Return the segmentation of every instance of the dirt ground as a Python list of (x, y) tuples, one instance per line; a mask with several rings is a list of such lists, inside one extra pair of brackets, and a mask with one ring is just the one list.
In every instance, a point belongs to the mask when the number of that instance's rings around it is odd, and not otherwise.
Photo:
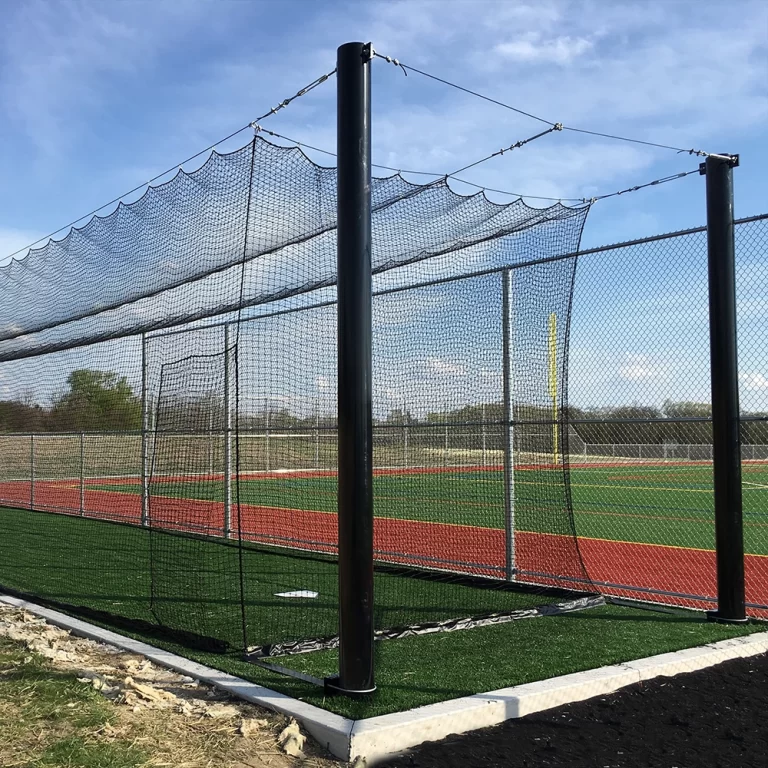
[(730, 661), (700, 672), (648, 681), (612, 694), (507, 722), (499, 726), (415, 748), (409, 753), (387, 763), (387, 768), (544, 768), (556, 767), (585, 768), (759, 768), (768, 767), (768, 655)]
[(115, 765), (180, 768), (292, 768), (299, 765), (309, 768), (336, 768), (340, 766), (285, 717), (232, 698), (197, 681), (158, 666), (140, 656), (74, 636), (25, 611), (0, 604), (0, 691), (0, 767), (78, 765), (111, 768)]

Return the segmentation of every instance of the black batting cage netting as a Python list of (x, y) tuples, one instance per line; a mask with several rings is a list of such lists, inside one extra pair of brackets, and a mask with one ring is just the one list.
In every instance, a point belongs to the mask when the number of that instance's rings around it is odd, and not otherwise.
[[(199, 170), (175, 178), (0, 269), (0, 587), (74, 611), (168, 634), (193, 646), (270, 656), (335, 644), (338, 631), (337, 397), (336, 254), (336, 169), (317, 166), (298, 147), (280, 147), (258, 137), (232, 154), (213, 153)], [(375, 624), (378, 637), (395, 637), (420, 629), (451, 629), (582, 606), (593, 588), (581, 561), (571, 508), (566, 415), (569, 327), (576, 262), (575, 253), (589, 207), (495, 205), (482, 194), (458, 196), (444, 180), (417, 186), (396, 175), (374, 179), (372, 188)]]

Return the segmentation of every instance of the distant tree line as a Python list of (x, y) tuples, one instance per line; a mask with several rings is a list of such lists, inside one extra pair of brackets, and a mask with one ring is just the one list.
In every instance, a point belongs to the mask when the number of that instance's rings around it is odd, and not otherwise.
[(126, 378), (114, 373), (87, 369), (80, 369), (71, 372), (66, 380), (67, 388), (64, 392), (53, 397), (49, 406), (34, 403), (29, 399), (0, 401), (0, 432), (77, 432), (138, 430), (141, 426), (141, 400), (134, 393)]
[[(32, 402), (31, 398), (0, 401), (0, 432), (75, 432), (140, 430), (142, 422), (141, 399), (133, 391), (126, 378), (109, 371), (78, 369), (68, 374), (65, 391), (53, 397), (48, 407)], [(595, 408), (568, 407), (564, 415), (581, 440), (589, 444), (711, 444), (711, 423), (692, 420), (711, 417), (711, 405), (707, 403), (667, 400), (661, 408), (637, 405)], [(374, 419), (374, 425), (387, 428), (411, 426), (414, 439), (442, 445), (446, 429), (439, 426), (447, 423), (451, 444), (479, 448), (484, 438), (487, 449), (501, 448), (503, 438), (503, 405), (499, 401), (431, 412), (419, 418), (407, 409), (394, 408), (383, 418)], [(203, 433), (224, 428), (224, 404), (222, 395), (203, 396), (175, 393), (164, 398), (151, 419), (162, 428)], [(266, 406), (259, 412), (240, 412), (238, 425), (241, 430), (263, 431), (300, 430), (334, 425), (333, 414), (296, 415), (287, 407), (271, 408)], [(519, 436), (534, 435), (544, 450), (551, 436), (552, 409), (546, 406), (516, 405), (513, 417), (516, 422), (532, 422), (516, 426)], [(744, 421), (742, 427), (742, 443), (768, 445), (768, 422)], [(380, 429), (376, 440), (395, 443), (403, 439), (401, 429)], [(761, 412), (749, 416), (767, 416)]]
[[(222, 395), (214, 395), (203, 397), (193, 397), (176, 394), (163, 397), (156, 414), (157, 425), (160, 429), (184, 431), (199, 434), (204, 434), (209, 431), (222, 431), (225, 427), (225, 409)], [(285, 407), (266, 409), (256, 413), (240, 410), (237, 425), (240, 430), (256, 432), (313, 429), (318, 425), (322, 427), (335, 425), (335, 419), (329, 414), (298, 416)], [(231, 407), (234, 415), (236, 408), (236, 403), (232, 402)]]
[[(712, 442), (710, 422), (690, 420), (711, 418), (711, 405), (707, 403), (668, 400), (660, 408), (639, 405), (593, 408), (568, 407), (563, 415), (581, 440), (589, 444), (708, 444)], [(495, 424), (503, 421), (503, 407), (500, 402), (470, 405), (446, 411), (429, 413), (422, 418), (415, 417), (407, 409), (397, 408), (376, 423), (381, 425), (423, 427), (444, 423), (450, 424), (450, 435), (463, 435), (474, 444), (482, 433), (481, 422), (486, 422), (486, 446), (492, 447), (488, 440), (494, 440), (500, 429)], [(513, 418), (516, 422), (531, 422), (516, 427), (524, 433), (539, 433), (544, 441), (550, 433), (553, 413), (551, 408), (517, 404)], [(742, 443), (768, 445), (768, 422), (746, 421), (742, 425)], [(742, 415), (765, 417), (766, 413), (757, 412)]]
[[(711, 422), (691, 420), (712, 418), (711, 404), (689, 401), (675, 401), (667, 400), (660, 409), (650, 406), (626, 406), (611, 408), (590, 409), (568, 408), (568, 416), (576, 431), (583, 441), (589, 444), (601, 443), (606, 444), (710, 444), (712, 440)], [(741, 438), (743, 444), (768, 444), (768, 426), (765, 422), (753, 421), (743, 421)], [(742, 414), (757, 417), (767, 415), (761, 412)]]

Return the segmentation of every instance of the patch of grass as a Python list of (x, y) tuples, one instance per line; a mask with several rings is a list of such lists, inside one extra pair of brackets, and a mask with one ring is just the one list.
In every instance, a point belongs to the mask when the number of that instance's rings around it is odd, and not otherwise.
[(78, 682), (74, 675), (55, 670), (44, 658), (8, 640), (0, 640), (0, 764), (41, 768), (107, 768), (134, 768), (144, 764), (148, 758), (144, 752), (127, 743), (102, 744), (93, 740), (92, 734), (116, 719), (113, 706), (91, 687)]
[[(369, 717), (457, 697), (535, 681), (686, 648), (767, 629), (759, 626), (738, 627), (708, 623), (700, 614), (672, 615), (610, 605), (605, 607), (558, 616), (518, 621), (507, 624), (451, 633), (442, 633), (377, 644), (377, 696), (372, 702), (329, 702), (335, 711), (342, 709), (350, 717)], [(294, 656), (280, 661), (287, 666), (320, 676), (338, 668), (337, 651), (325, 651), (305, 656)]]
[[(226, 641), (234, 648), (243, 648), (243, 617), (240, 604), (239, 547), (220, 538), (210, 539), (160, 532), (152, 534), (145, 528), (57, 514), (0, 508), (0, 586), (63, 605), (102, 612), (130, 620), (164, 626)], [(336, 634), (338, 626), (338, 564), (326, 557), (246, 546), (242, 552), (245, 618), (249, 646)], [(452, 583), (456, 580), (425, 580), (378, 570), (375, 576), (377, 627), (389, 627), (533, 607), (554, 600), (537, 594)], [(276, 594), (305, 589), (319, 593), (317, 598), (283, 598)], [(154, 594), (150, 585), (154, 573)]]
[(22, 718), (29, 723), (38, 722), (52, 724), (63, 720), (77, 728), (91, 728), (103, 725), (111, 721), (112, 715), (108, 703), (93, 689), (78, 682), (74, 676), (53, 670), (44, 658), (36, 654), (27, 652), (6, 641), (0, 641), (0, 697), (12, 702), (19, 708)]
[(127, 742), (99, 743), (85, 740), (81, 737), (75, 736), (60, 740), (48, 747), (38, 759), (30, 764), (30, 768), (52, 768), (56, 767), (77, 768), (138, 768), (147, 763), (148, 755), (142, 750)]

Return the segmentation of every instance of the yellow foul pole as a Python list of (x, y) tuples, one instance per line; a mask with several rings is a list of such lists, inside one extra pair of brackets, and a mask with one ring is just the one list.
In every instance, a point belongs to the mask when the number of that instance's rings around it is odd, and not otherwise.
[(552, 402), (553, 432), (553, 463), (557, 465), (559, 452), (558, 439), (558, 392), (557, 369), (557, 318), (556, 313), (551, 313), (549, 318), (549, 394)]

